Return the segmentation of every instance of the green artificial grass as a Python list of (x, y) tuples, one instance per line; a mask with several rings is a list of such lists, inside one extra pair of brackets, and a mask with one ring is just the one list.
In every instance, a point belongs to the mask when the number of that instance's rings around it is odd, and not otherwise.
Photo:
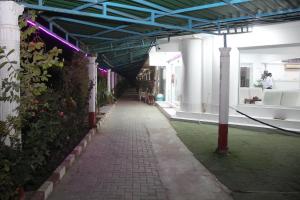
[(229, 128), (229, 154), (226, 156), (219, 155), (214, 152), (217, 146), (217, 134), (218, 130), (216, 125), (202, 124), (172, 121), (171, 123), (177, 132), (178, 136), (200, 162), (204, 165), (224, 184), (232, 191), (234, 199), (239, 200), (300, 200), (300, 136), (289, 136), (277, 133), (269, 133), (238, 128)]

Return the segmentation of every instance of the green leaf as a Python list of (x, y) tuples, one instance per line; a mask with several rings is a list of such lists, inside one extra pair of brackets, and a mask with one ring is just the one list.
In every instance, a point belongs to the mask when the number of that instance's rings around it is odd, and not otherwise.
[(2, 68), (10, 62), (6, 61), (0, 64), (0, 70)]
[(11, 50), (7, 53), (7, 57), (13, 53), (14, 52), (16, 51), (13, 49)]

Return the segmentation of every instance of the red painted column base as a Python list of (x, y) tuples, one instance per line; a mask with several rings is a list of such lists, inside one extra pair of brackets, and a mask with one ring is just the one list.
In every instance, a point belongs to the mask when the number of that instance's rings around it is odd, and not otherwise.
[(95, 112), (89, 112), (89, 124), (90, 128), (92, 128), (96, 127), (96, 116)]
[(228, 124), (219, 124), (218, 137), (218, 144), (217, 153), (224, 154), (226, 154), (228, 151)]

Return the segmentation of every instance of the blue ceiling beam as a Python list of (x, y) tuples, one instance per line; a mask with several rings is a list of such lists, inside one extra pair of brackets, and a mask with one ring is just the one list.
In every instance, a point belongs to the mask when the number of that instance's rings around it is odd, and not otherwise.
[[(173, 30), (184, 31), (194, 33), (208, 33), (208, 32), (200, 30), (188, 28), (188, 27), (176, 25), (168, 24), (144, 20), (139, 20), (130, 18), (114, 16), (107, 13), (107, 15), (99, 13), (92, 13), (67, 9), (54, 7), (46, 6), (42, 6), (34, 4), (23, 3), (24, 6), (28, 8), (39, 10), (62, 13), (75, 15), (79, 16), (83, 16), (96, 18), (101, 19), (105, 19), (123, 22), (152, 26), (164, 28)], [(215, 34), (213, 33), (209, 32), (211, 33), (209, 34)]]
[(128, 42), (126, 41), (134, 41), (139, 40), (150, 39), (150, 40), (154, 38), (155, 36), (160, 35), (164, 33), (172, 34), (170, 32), (162, 31), (155, 31), (147, 33), (141, 38), (140, 36), (132, 36), (116, 40), (117, 41), (111, 42), (109, 41), (95, 45), (91, 47), (91, 50), (96, 49), (100, 49), (96, 47), (99, 46), (104, 46), (102, 45), (110, 46), (114, 44), (115, 43), (119, 43), (124, 41)]
[(101, 10), (103, 13), (103, 15), (107, 15), (108, 12), (119, 15), (123, 17), (131, 18), (132, 19), (140, 20), (143, 19), (137, 16), (133, 15), (120, 11), (113, 9), (109, 8), (108, 9), (106, 5), (94, 5), (90, 7)]
[[(156, 19), (163, 16), (167, 16), (165, 14), (173, 12), (171, 11), (173, 10), (163, 11), (152, 9), (141, 7), (134, 6), (123, 4), (112, 2), (106, 2), (102, 4), (105, 5), (113, 7), (122, 8), (123, 8), (136, 11), (144, 12), (150, 14), (154, 14), (154, 19)], [(211, 20), (199, 18), (182, 15), (176, 14), (171, 15), (174, 17), (183, 19), (188, 20), (192, 20), (202, 22), (211, 22)], [(151, 5), (153, 5), (154, 6), (152, 2)]]
[(100, 4), (106, 1), (104, 0), (80, 0), (78, 1), (90, 3), (95, 4), (90, 6), (92, 8), (98, 9), (102, 11), (104, 12), (102, 13), (106, 13), (107, 11), (121, 16), (135, 19), (141, 19), (141, 18), (124, 12), (116, 10), (109, 8), (105, 7), (107, 6), (98, 5), (96, 4)]
[[(142, 37), (133, 36), (131, 37), (130, 37), (119, 39), (115, 41), (111, 42), (109, 41), (105, 42), (92, 46), (90, 46), (90, 48), (93, 52), (93, 50), (97, 50), (105, 48), (111, 48), (118, 47), (122, 45), (124, 45), (128, 46), (132, 44), (142, 44), (149, 43), (155, 41), (155, 38), (151, 37), (152, 38)], [(100, 46), (102, 47), (97, 47)], [(103, 47), (104, 46), (106, 47)]]
[[(187, 8), (179, 9), (173, 11), (168, 14), (169, 15), (177, 14), (182, 13), (196, 11), (204, 10), (213, 8), (220, 7), (228, 5), (227, 3), (223, 2), (219, 2), (215, 3), (208, 4), (197, 6)], [(239, 4), (253, 1), (251, 0), (230, 0), (229, 3), (233, 5), (235, 4)]]
[[(50, 29), (49, 31), (54, 33), (53, 30), (53, 26), (54, 26), (61, 31), (67, 36), (67, 35), (70, 35), (70, 33), (59, 25), (50, 19), (46, 17), (42, 16), (43, 19), (49, 23), (49, 29)], [(76, 46), (79, 47), (79, 43), (83, 44), (82, 43), (82, 41), (81, 41), (77, 38), (73, 36), (69, 36), (71, 37), (68, 36), (68, 38), (65, 39), (69, 42), (69, 38), (71, 38), (75, 40), (76, 42)]]
[(242, 8), (238, 5), (232, 4), (230, 0), (223, 0), (223, 2), (224, 2), (230, 6), (234, 8), (240, 12), (250, 16), (255, 17), (255, 14), (247, 10)]
[(106, 1), (109, 1), (107, 0), (79, 0), (77, 1), (84, 2), (97, 4), (98, 3), (102, 3)]
[(107, 40), (114, 41), (118, 39), (113, 38), (103, 37), (99, 37), (87, 35), (80, 34), (70, 33), (68, 34), (75, 37), (85, 38), (92, 39), (103, 40)]
[(156, 43), (152, 43), (150, 44), (134, 45), (126, 47), (109, 48), (104, 48), (96, 50), (93, 50), (93, 52), (98, 53), (104, 53), (117, 51), (126, 50), (137, 48), (143, 48), (155, 46), (157, 45)]
[[(188, 26), (189, 28), (192, 21), (199, 22), (211, 22), (211, 20), (198, 18), (176, 14), (172, 14), (172, 16), (178, 17), (183, 19), (187, 19), (188, 21)], [(132, 1), (145, 5), (167, 12), (171, 12), (172, 10), (157, 5), (152, 3), (141, 0), (132, 0)], [(122, 25), (113, 30), (109, 31), (109, 30), (101, 32), (98, 33), (93, 36), (97, 36), (105, 34), (110, 32), (113, 31), (129, 27), (129, 25)], [(164, 16), (166, 15), (154, 15), (152, 19), (157, 19)], [(148, 17), (143, 20), (150, 20), (151, 18), (152, 17)]]
[(124, 53), (116, 53), (119, 51), (114, 52), (114, 55), (112, 57), (114, 58), (119, 57), (126, 56), (131, 53), (134, 58), (135, 54), (133, 53), (137, 52), (140, 53), (141, 49), (133, 49), (135, 50), (127, 51)]
[(130, 0), (130, 1), (141, 4), (142, 5), (143, 5), (154, 8), (155, 9), (157, 9), (165, 12), (169, 12), (173, 11), (169, 9), (162, 6), (158, 5), (154, 3), (143, 0)]
[(85, 9), (90, 7), (96, 4), (92, 3), (86, 3), (88, 4), (84, 4), (75, 8), (73, 8), (73, 10), (77, 10), (77, 11)]
[[(218, 20), (215, 21), (216, 24), (226, 23), (242, 21), (254, 19), (260, 19), (266, 17), (270, 17), (278, 15), (282, 15), (287, 14), (296, 13), (300, 12), (300, 8), (296, 8), (294, 9), (282, 10), (271, 12), (267, 12), (263, 13), (255, 14), (255, 17), (249, 16), (243, 16), (235, 18), (230, 18)], [(201, 23), (199, 24), (195, 24), (194, 27), (200, 27), (205, 25), (209, 25), (209, 23), (205, 24)]]
[[(113, 27), (99, 24), (85, 21), (70, 18), (62, 17), (53, 17), (52, 20), (60, 20), (64, 21), (71, 22), (88, 26), (104, 29), (107, 29), (111, 31), (115, 31), (127, 33), (137, 35), (145, 35), (139, 32), (133, 31), (122, 29), (118, 29), (118, 27)], [(97, 34), (92, 35), (95, 36), (97, 36)]]
[[(189, 24), (193, 21), (192, 20), (197, 22), (211, 22), (211, 20), (204, 19), (187, 16), (177, 14), (173, 14), (172, 16), (188, 20), (188, 24)], [(144, 4), (145, 5), (146, 3), (148, 7), (149, 6), (151, 5), (151, 7), (158, 8), (166, 12), (170, 12), (173, 11), (163, 7), (162, 7), (152, 3), (138, 0), (133, 0), (136, 2)], [(127, 25), (122, 25), (118, 27), (117, 27), (113, 30), (111, 30), (103, 31), (93, 35), (94, 36), (98, 36), (114, 31), (120, 30), (129, 26)], [(129, 6), (128, 5), (127, 9), (131, 9), (135, 10), (152, 12), (157, 12), (156, 10), (152, 10), (148, 9), (146, 11), (139, 7)], [(105, 4), (106, 6), (104, 7), (107, 7), (107, 5), (113, 6), (125, 8), (123, 4), (112, 3), (110, 2), (106, 2)], [(152, 15), (154, 20), (163, 16), (165, 15)], [(104, 5), (103, 7), (95, 6), (94, 7), (96, 8), (103, 9)], [(151, 17), (150, 17), (146, 18), (144, 19), (147, 20), (151, 19)]]
[[(129, 26), (127, 25), (122, 25), (120, 26), (112, 28), (114, 29), (110, 29), (103, 31), (99, 32), (95, 34), (92, 35), (94, 36), (98, 36), (103, 35), (107, 33), (114, 32), (112, 31), (117, 31), (126, 30), (122, 28), (126, 28)], [(138, 33), (134, 35), (138, 35), (143, 36), (144, 34), (136, 32)]]

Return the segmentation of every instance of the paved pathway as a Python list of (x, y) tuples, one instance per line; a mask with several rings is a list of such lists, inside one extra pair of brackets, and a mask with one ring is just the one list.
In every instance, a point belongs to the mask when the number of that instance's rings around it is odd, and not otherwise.
[(152, 148), (152, 146), (144, 124), (143, 108), (148, 105), (132, 101), (121, 100), (113, 110), (105, 122), (99, 134), (95, 136), (81, 157), (72, 167), (59, 184), (54, 190), (49, 199), (52, 200), (109, 200), (163, 200), (167, 199), (166, 193), (159, 176), (157, 164)]
[(168, 122), (156, 107), (134, 101), (135, 96), (132, 90), (129, 95), (118, 102), (107, 119), (105, 121), (100, 131), (94, 138), (80, 158), (71, 168), (50, 196), (49, 200), (169, 200), (180, 200), (231, 199), (226, 188), (219, 184), (211, 174), (198, 162), (193, 157), (176, 136), (173, 130)]

